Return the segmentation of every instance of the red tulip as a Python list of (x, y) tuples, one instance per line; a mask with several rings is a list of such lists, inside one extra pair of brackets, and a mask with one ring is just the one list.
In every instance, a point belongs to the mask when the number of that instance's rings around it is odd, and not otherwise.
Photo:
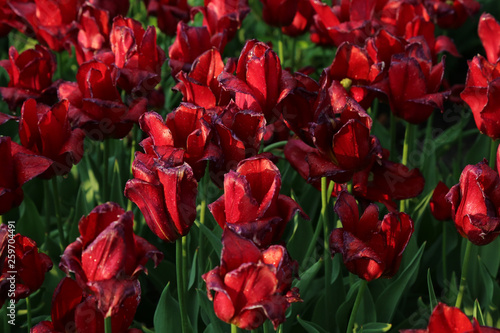
[[(36, 243), (31, 239), (20, 234), (14, 234), (15, 230), (5, 224), (0, 224), (0, 306), (9, 299), (13, 299), (17, 301), (22, 298), (25, 298), (40, 288), (45, 278), (45, 274), (52, 268), (52, 260), (45, 254), (39, 252)], [(10, 295), (10, 291), (14, 289), (14, 295)], [(11, 286), (15, 283), (15, 287)]]
[(334, 229), (330, 236), (330, 249), (332, 254), (341, 253), (344, 263), (350, 272), (368, 281), (382, 277), (390, 278), (395, 275), (398, 271), (403, 252), (407, 245), (414, 230), (413, 223), (409, 216), (404, 213), (388, 213), (382, 221), (378, 221), (378, 208), (374, 203), (368, 206), (360, 218), (356, 201), (348, 192), (342, 191), (338, 196), (335, 206), (335, 210), (342, 222), (343, 228)]
[(474, 15), (480, 10), (480, 4), (474, 0), (454, 0), (450, 1), (436, 0), (428, 0), (423, 2), (431, 15), (436, 21), (438, 26), (444, 29), (456, 29), (463, 25), (469, 17)]
[(253, 40), (249, 40), (245, 45), (239, 57), (235, 77), (228, 72), (224, 72), (219, 76), (219, 80), (224, 89), (234, 92), (235, 96), (234, 99), (237, 106), (242, 110), (249, 109), (264, 115), (268, 123), (272, 123), (279, 118), (282, 112), (280, 103), (291, 91), (295, 86), (295, 81), (291, 75), (287, 72), (282, 70), (279, 58), (273, 50), (266, 44)]
[(308, 31), (313, 21), (314, 10), (309, 0), (298, 0), (297, 10), (294, 17), (292, 21), (289, 25), (282, 27), (282, 32), (287, 35), (294, 37), (303, 34)]
[(148, 12), (157, 16), (158, 20), (158, 28), (163, 32), (168, 35), (172, 36), (176, 35), (177, 26), (179, 22), (188, 23), (190, 16), (190, 11), (191, 7), (188, 5), (187, 0), (154, 0), (149, 3), (154, 7), (154, 9), (148, 6)]
[(453, 186), (445, 197), (451, 204), (452, 209), (451, 213), (457, 229), (462, 236), (469, 239), (473, 243), (477, 245), (485, 245), (491, 243), (500, 233), (500, 219), (498, 211), (500, 204), (500, 197), (497, 195), (500, 190), (500, 179), (497, 172), (493, 170), (484, 161), (474, 165), (469, 165), (465, 167), (461, 174), (459, 184)]
[(88, 294), (95, 296), (97, 302), (97, 306), (104, 316), (108, 317), (118, 312), (123, 303), (131, 296), (140, 294), (140, 286), (137, 281), (138, 274), (145, 270), (145, 264), (151, 258), (156, 266), (163, 257), (163, 254), (147, 241), (133, 233), (133, 212), (126, 212), (115, 203), (106, 203), (94, 208), (88, 216), (82, 218), (79, 223), (80, 237), (66, 248), (61, 258), (60, 269), (67, 273), (74, 273), (79, 286)]
[(65, 175), (71, 170), (72, 166), (80, 161), (83, 155), (83, 142), (85, 135), (81, 129), (71, 129), (68, 114), (68, 101), (64, 100), (56, 104), (51, 108), (43, 104), (37, 104), (35, 100), (29, 99), (24, 103), (22, 108), (19, 129), (19, 134), (22, 145), (38, 155), (45, 156), (53, 161), (51, 167), (40, 176), (43, 178), (50, 178), (56, 175)]
[(489, 63), (486, 59), (479, 55), (468, 62), (469, 68), (466, 83), (466, 87), (460, 96), (470, 107), (472, 111), (476, 125), (481, 132), (487, 135), (494, 140), (500, 138), (500, 129), (498, 117), (498, 112), (500, 105), (498, 90), (500, 89), (500, 63), (498, 62), (493, 64)]
[(6, 70), (9, 76), (10, 80), (7, 87), (0, 87), (0, 93), (2, 97), (8, 104), (10, 109), (13, 110), (29, 98), (35, 98), (51, 105), (56, 101), (55, 88), (52, 84), (52, 77), (56, 68), (56, 63), (54, 57), (50, 51), (41, 45), (36, 45), (34, 49), (29, 49), (19, 54), (14, 47), (10, 47), (9, 52), (9, 60), (0, 60), (0, 66)]
[(491, 333), (500, 332), (500, 330), (490, 327), (480, 326), (475, 318), (474, 319), (472, 324), (468, 317), (458, 308), (449, 306), (443, 303), (439, 303), (434, 309), (431, 315), (427, 329), (410, 329), (400, 330), (400, 333), (425, 333), (444, 332), (465, 333)]
[(443, 221), (451, 219), (451, 204), (447, 201), (445, 197), (449, 191), (449, 189), (441, 180), (437, 185), (433, 193), (432, 197), (430, 201), (430, 207), (432, 215), (438, 220)]
[(10, 4), (15, 13), (29, 23), (30, 28), (35, 32), (37, 38), (40, 42), (45, 44), (54, 51), (59, 52), (66, 48), (70, 50), (69, 44), (69, 40), (74, 39), (78, 31), (76, 22), (78, 13), (84, 2), (83, 0), (40, 0), (31, 2), (11, 1)]
[(82, 8), (78, 18), (80, 28), (76, 40), (72, 41), (75, 47), (75, 51), (78, 63), (81, 64), (94, 58), (98, 52), (110, 48), (109, 42), (110, 24), (109, 15), (106, 11), (93, 6), (88, 3), (86, 3)]
[[(297, 275), (298, 262), (291, 260), (285, 248), (278, 245), (274, 245), (261, 252), (252, 241), (242, 238), (226, 227), (222, 237), (223, 246), (220, 265), (202, 276), (207, 285), (207, 292), (209, 299), (213, 300), (215, 313), (223, 321), (236, 325), (241, 328), (249, 330), (257, 328), (267, 319), (271, 320), (275, 328), (285, 320), (285, 312), (292, 302), (301, 301), (297, 288), (290, 289), (292, 281)], [(210, 292), (215, 291), (215, 296)]]
[(489, 62), (493, 64), (497, 62), (500, 57), (500, 25), (491, 14), (483, 13), (481, 16), (478, 27), (478, 34), (481, 40), (483, 46), (486, 52), (487, 58)]
[[(31, 333), (64, 333), (68, 332), (68, 327), (74, 329), (78, 332), (87, 332), (104, 333), (104, 317), (97, 307), (97, 301), (94, 296), (86, 294), (75, 281), (65, 276), (60, 282), (54, 291), (51, 310), (51, 322), (47, 321), (43, 321), (33, 327)], [(111, 316), (112, 331), (119, 333), (136, 333), (136, 329), (127, 329), (132, 323), (140, 298), (140, 293), (128, 296), (116, 314)]]
[(112, 0), (89, 0), (90, 3), (96, 7), (100, 9), (104, 10), (108, 12), (111, 19), (119, 15), (126, 15), (129, 9), (130, 5), (130, 4), (129, 0), (118, 0), (120, 1)]
[(144, 30), (141, 23), (131, 18), (124, 18), (119, 16), (114, 18), (110, 36), (110, 42), (111, 48), (114, 54), (114, 65), (117, 69), (116, 82), (118, 86), (135, 97), (146, 97), (156, 86), (160, 82), (161, 76), (161, 68), (165, 60), (165, 53), (157, 44), (157, 39), (155, 27), (151, 26)]
[(125, 187), (124, 195), (137, 205), (143, 214), (150, 229), (161, 239), (172, 242), (188, 233), (196, 217), (196, 208), (197, 184), (190, 166), (186, 163), (182, 164), (182, 150), (169, 146), (160, 146), (155, 149), (161, 155), (156, 158), (152, 155), (144, 154), (137, 151), (132, 168), (134, 179), (129, 180)]
[(24, 196), (22, 189), (22, 185), (31, 179), (45, 172), (53, 163), (50, 159), (36, 155), (28, 149), (11, 141), (11, 137), (0, 137), (0, 159), (3, 163), (0, 163), (0, 215), (6, 213), (12, 208), (20, 205)]
[(62, 83), (59, 87), (58, 94), (61, 99), (66, 99), (70, 102), (69, 115), (71, 120), (74, 125), (83, 129), (89, 138), (96, 140), (103, 140), (110, 137), (115, 138), (122, 138), (129, 132), (133, 125), (146, 110), (147, 100), (143, 98), (134, 99), (129, 106), (125, 105), (122, 101), (119, 91), (113, 81), (111, 69), (107, 65), (100, 61), (96, 60), (92, 60), (81, 65), (77, 73), (77, 83), (71, 82)]
[(279, 241), (289, 220), (298, 212), (305, 216), (300, 207), (294, 200), (287, 196), (279, 194), (281, 183), (281, 176), (277, 167), (267, 158), (258, 156), (241, 161), (235, 171), (231, 171), (224, 177), (224, 195), (208, 206), (215, 219), (222, 228), (227, 227), (242, 236), (252, 240), (260, 247), (264, 247)]
[(270, 25), (278, 27), (284, 27), (290, 25), (293, 21), (294, 18), (297, 11), (298, 4), (298, 0), (261, 0), (263, 5), (262, 14), (264, 22)]

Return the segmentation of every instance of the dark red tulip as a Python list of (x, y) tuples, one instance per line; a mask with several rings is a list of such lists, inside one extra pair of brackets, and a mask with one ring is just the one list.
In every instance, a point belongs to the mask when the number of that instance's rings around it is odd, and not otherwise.
[(330, 249), (332, 254), (341, 253), (344, 263), (350, 272), (368, 281), (382, 277), (390, 278), (395, 275), (398, 271), (403, 252), (409, 241), (414, 229), (412, 219), (406, 213), (388, 213), (382, 221), (378, 221), (378, 207), (374, 204), (370, 204), (360, 218), (356, 201), (347, 191), (342, 191), (338, 196), (335, 206), (335, 210), (341, 220), (343, 228), (334, 229), (330, 236)]
[(53, 55), (48, 49), (40, 45), (36, 45), (34, 49), (29, 49), (19, 54), (14, 47), (10, 47), (9, 52), (9, 60), (0, 60), (0, 66), (6, 70), (9, 76), (10, 80), (7, 87), (0, 87), (0, 93), (2, 97), (8, 104), (10, 109), (13, 110), (29, 98), (34, 98), (52, 105), (57, 99), (55, 93), (55, 89), (52, 84), (52, 78), (56, 68), (56, 63)]
[(287, 196), (279, 194), (281, 186), (281, 176), (277, 167), (267, 158), (258, 156), (241, 161), (235, 171), (231, 171), (224, 177), (224, 194), (216, 201), (208, 206), (215, 219), (222, 228), (227, 227), (242, 236), (252, 240), (260, 247), (264, 247), (279, 241), (287, 224), (296, 212), (300, 212), (305, 218), (305, 215), (300, 207), (294, 200)]
[(303, 34), (308, 31), (313, 21), (314, 10), (309, 0), (298, 0), (297, 10), (294, 17), (292, 21), (289, 25), (282, 27), (282, 32), (287, 35), (294, 37)]
[(267, 44), (254, 40), (249, 40), (245, 45), (239, 57), (235, 77), (228, 72), (224, 72), (219, 76), (219, 80), (224, 89), (234, 92), (236, 105), (242, 110), (249, 109), (264, 115), (268, 123), (272, 123), (279, 118), (282, 112), (280, 102), (291, 92), (295, 86), (295, 81), (291, 75), (286, 71), (282, 70), (280, 61), (277, 55)]
[(162, 253), (144, 239), (134, 234), (133, 229), (133, 212), (126, 212), (116, 204), (108, 202), (94, 208), (88, 216), (82, 217), (78, 225), (80, 236), (66, 248), (61, 258), (60, 269), (67, 273), (74, 273), (76, 280), (85, 293), (94, 296), (98, 307), (104, 317), (108, 317), (119, 312), (124, 302), (130, 297), (140, 295), (140, 285), (137, 280), (138, 274), (145, 270), (146, 262), (152, 259), (156, 267), (163, 257)]
[(157, 16), (158, 24), (158, 28), (163, 32), (168, 35), (172, 36), (176, 35), (177, 27), (178, 23), (181, 22), (187, 23), (189, 21), (191, 8), (188, 4), (187, 0), (150, 0), (148, 7), (148, 13)]
[[(285, 322), (285, 312), (291, 303), (301, 301), (297, 288), (290, 289), (293, 280), (297, 275), (298, 264), (290, 258), (285, 247), (274, 245), (261, 252), (253, 242), (239, 236), (226, 227), (222, 237), (223, 246), (220, 265), (202, 276), (207, 285), (207, 292), (209, 299), (213, 300), (215, 313), (221, 320), (247, 330), (256, 329), (267, 319), (271, 320), (276, 330), (280, 323)], [(213, 296), (211, 291), (216, 292)]]
[[(31, 239), (20, 234), (15, 234), (15, 224), (12, 229), (5, 224), (0, 224), (0, 305), (3, 305), (6, 300), (13, 299), (17, 302), (19, 299), (27, 297), (41, 287), (45, 279), (45, 275), (52, 267), (52, 260), (45, 254), (39, 252), (36, 243)], [(8, 295), (12, 289), (15, 289), (13, 297)], [(10, 287), (15, 283), (15, 288)], [(9, 273), (12, 271), (16, 273)]]
[[(38, 324), (32, 329), (31, 333), (68, 333), (68, 328), (77, 330), (75, 332), (87, 332), (104, 333), (104, 317), (97, 307), (97, 301), (95, 297), (84, 292), (77, 282), (65, 276), (60, 282), (54, 291), (51, 310), (51, 322), (47, 321), (43, 321)], [(111, 315), (112, 332), (135, 333), (136, 330), (128, 328), (132, 323), (140, 298), (140, 293), (127, 297), (116, 314)]]
[(435, 20), (438, 26), (444, 29), (456, 29), (463, 25), (469, 17), (474, 15), (480, 10), (480, 3), (474, 0), (453, 0), (449, 1), (439, 0), (427, 0), (423, 2), (430, 14)]
[(478, 34), (481, 40), (483, 46), (485, 50), (488, 61), (493, 64), (496, 63), (500, 56), (500, 26), (499, 22), (495, 20), (493, 16), (487, 13), (483, 13), (481, 16), (478, 27)]
[(77, 60), (79, 64), (92, 60), (99, 51), (110, 49), (109, 41), (110, 25), (111, 25), (109, 15), (105, 10), (93, 6), (88, 3), (86, 3), (82, 8), (78, 18), (79, 28), (77, 37), (74, 43)]
[(156, 158), (152, 155), (137, 152), (132, 167), (134, 179), (127, 181), (124, 195), (137, 205), (143, 214), (150, 229), (161, 239), (172, 242), (188, 233), (196, 217), (196, 209), (197, 183), (191, 167), (186, 163), (182, 163), (184, 151), (170, 146), (161, 146), (154, 148), (160, 156)]
[(8, 35), (8, 34), (13, 28), (25, 34), (29, 32), (29, 29), (26, 22), (19, 17), (12, 9), (10, 5), (12, 1), (2, 0), (0, 3), (0, 37), (4, 37)]
[(134, 99), (129, 106), (125, 105), (115, 84), (112, 77), (112, 71), (107, 65), (100, 61), (96, 60), (92, 60), (81, 65), (77, 73), (77, 82), (65, 82), (60, 85), (58, 89), (58, 94), (61, 99), (67, 99), (70, 103), (69, 114), (72, 124), (85, 130), (88, 137), (95, 140), (103, 140), (107, 138), (122, 138), (129, 132), (133, 125), (146, 110), (147, 100), (143, 98)]
[(500, 138), (500, 129), (498, 116), (500, 105), (499, 93), (500, 87), (500, 61), (493, 64), (489, 62), (482, 56), (478, 55), (468, 62), (469, 68), (466, 83), (466, 87), (460, 95), (463, 100), (468, 104), (472, 111), (476, 125), (481, 132), (487, 135), (494, 140)]
[(116, 77), (117, 85), (128, 93), (136, 97), (146, 97), (156, 86), (160, 82), (161, 76), (161, 68), (165, 60), (165, 53), (157, 44), (157, 37), (155, 27), (151, 26), (144, 30), (141, 23), (131, 18), (125, 18), (118, 16), (113, 21), (110, 37), (110, 42), (111, 48), (114, 54), (114, 65), (118, 70)]
[(84, 151), (83, 142), (86, 134), (80, 128), (72, 129), (69, 121), (68, 110), (69, 102), (66, 100), (59, 102), (52, 107), (38, 103), (33, 99), (29, 99), (23, 105), (21, 111), (21, 117), (19, 123), (19, 134), (22, 145), (37, 154), (51, 159), (53, 163), (49, 169), (40, 176), (43, 178), (50, 178), (56, 175), (65, 175), (70, 171), (73, 165), (78, 163), (81, 159)]
[(36, 155), (31, 151), (16, 143), (11, 141), (11, 137), (0, 137), (0, 158), (2, 162), (0, 165), (0, 215), (6, 213), (12, 208), (20, 205), (24, 197), (22, 185), (31, 179), (43, 173), (52, 165), (53, 161), (45, 157)]
[(449, 188), (441, 180), (434, 190), (432, 197), (430, 201), (430, 207), (432, 215), (438, 220), (443, 221), (451, 219), (451, 204), (447, 201), (445, 197), (449, 191)]
[(123, 16), (127, 14), (128, 10), (129, 10), (130, 4), (129, 0), (118, 0), (120, 1), (112, 0), (89, 0), (89, 2), (97, 8), (107, 11), (109, 14), (110, 19), (112, 19), (116, 16), (121, 15)]
[(383, 203), (389, 210), (393, 212), (397, 210), (397, 206), (394, 200), (402, 200), (416, 197), (424, 190), (425, 180), (418, 168), (410, 169), (402, 164), (388, 161), (389, 152), (384, 149), (383, 157), (374, 161), (365, 169), (356, 173), (353, 178), (353, 194), (358, 198)]
[(260, 0), (263, 5), (262, 14), (264, 22), (272, 26), (280, 27), (284, 27), (289, 25), (293, 22), (297, 9), (299, 0)]
[(247, 0), (206, 0), (203, 6), (193, 8), (192, 15), (198, 12), (203, 13), (203, 26), (207, 26), (211, 39), (213, 45), (220, 45), (233, 39), (246, 16), (250, 11)]
[[(175, 77), (181, 70), (189, 74), (193, 62), (202, 54), (213, 47), (207, 27), (204, 26), (200, 27), (193, 27), (189, 26), (183, 22), (179, 22), (177, 26), (177, 33), (175, 41), (170, 47), (168, 52), (169, 58), (169, 65), (172, 71), (172, 76)], [(221, 53), (224, 47), (217, 47)]]
[(70, 51), (69, 41), (74, 39), (78, 31), (77, 20), (78, 13), (84, 2), (83, 0), (39, 0), (34, 2), (12, 1), (9, 4), (16, 14), (22, 18), (27, 22), (39, 41), (47, 46), (54, 51), (59, 52), (66, 48)]
[(410, 329), (400, 330), (400, 333), (425, 333), (444, 332), (467, 333), (491, 333), (500, 332), (500, 330), (495, 328), (480, 326), (474, 317), (473, 324), (469, 319), (459, 308), (448, 306), (445, 304), (440, 302), (434, 309), (430, 317), (427, 329)]
[(452, 209), (452, 217), (455, 223), (457, 229), (461, 235), (477, 245), (485, 245), (491, 243), (500, 233), (500, 219), (498, 211), (500, 204), (500, 197), (498, 194), (500, 190), (500, 179), (497, 172), (493, 170), (484, 161), (474, 165), (469, 165), (465, 167), (461, 174), (459, 184), (453, 186), (445, 198), (451, 203)]

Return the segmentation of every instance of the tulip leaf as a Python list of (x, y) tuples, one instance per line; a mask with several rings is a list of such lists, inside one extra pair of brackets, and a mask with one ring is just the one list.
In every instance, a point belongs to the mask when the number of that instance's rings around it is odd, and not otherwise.
[(21, 234), (30, 238), (36, 242), (39, 247), (44, 243), (45, 235), (44, 224), (41, 218), (37, 208), (32, 200), (26, 194), (20, 208), (20, 216), (19, 221), (14, 221), (16, 222), (15, 227), (16, 227), (15, 232)]
[(322, 266), (323, 264), (323, 260), (320, 260), (314, 264), (310, 267), (300, 276), (300, 280), (297, 281), (296, 286), (300, 290), (308, 290), (308, 288), (311, 283)]
[[(360, 286), (362, 280), (358, 279), (355, 283), (351, 285), (344, 301), (339, 307), (336, 313), (336, 317), (337, 325), (342, 332), (346, 331), (351, 312)], [(358, 311), (358, 314), (362, 311)]]
[(496, 238), (494, 241), (489, 244), (479, 247), (479, 254), (482, 260), (482, 262), (488, 270), (491, 275), (496, 275), (500, 268), (500, 256), (498, 255), (500, 247), (500, 238)]
[(195, 251), (195, 253), (192, 259), (192, 263), (190, 273), (188, 284), (188, 291), (192, 287), (195, 281), (196, 275), (197, 277), (197, 272), (196, 267), (197, 269), (197, 263), (198, 251)]
[(485, 264), (479, 256), (478, 259), (479, 273), (481, 280), (475, 282), (481, 286), (481, 293), (483, 297), (480, 297), (481, 303), (486, 306), (490, 305), (493, 299), (494, 289), (494, 283), (495, 279), (491, 276)]
[(428, 290), (430, 302), (430, 308), (431, 314), (433, 310), (437, 305), (438, 304), (434, 289), (432, 281), (431, 273), (430, 272), (430, 268), (428, 269), (427, 278)]
[(297, 316), (297, 320), (306, 331), (306, 332), (311, 333), (326, 333), (326, 331), (317, 324), (312, 322), (309, 322), (300, 318), (300, 316)]
[(398, 303), (405, 291), (409, 289), (410, 280), (417, 274), (421, 259), (426, 243), (424, 242), (409, 264), (401, 274), (395, 278), (380, 295), (376, 301), (377, 319), (386, 322), (390, 322), (395, 312)]
[[(213, 231), (212, 231), (203, 224), (199, 223), (199, 221), (195, 220), (195, 224), (199, 229), (206, 237), (212, 246), (218, 257), (220, 257), (221, 253), (222, 247), (221, 239), (215, 235)], [(219, 228), (218, 226), (215, 227)]]
[(370, 323), (364, 324), (362, 325), (359, 331), (359, 333), (376, 333), (387, 332), (391, 329), (392, 325), (389, 323), (380, 323), (372, 322), (374, 323)]
[(121, 178), (120, 169), (117, 161), (115, 158), (112, 175), (111, 189), (109, 195), (109, 200), (119, 204), (121, 207), (125, 207), (124, 202), (124, 190), (123, 192), (124, 187), (121, 183)]
[(482, 326), (486, 325), (485, 324), (484, 318), (481, 309), (480, 305), (477, 299), (474, 301), (473, 316), (473, 317), (477, 319), (479, 324)]
[(180, 314), (179, 305), (177, 301), (172, 296), (170, 292), (170, 281), (165, 287), (162, 293), (155, 311), (153, 320), (154, 324), (155, 332), (168, 332), (170, 328), (177, 327), (181, 327), (181, 318)]
[(208, 320), (203, 320), (207, 323), (211, 323), (209, 324), (212, 325), (213, 329), (212, 331), (217, 332), (224, 332), (221, 328), (221, 323), (220, 319), (217, 318), (214, 311), (212, 303), (208, 300), (207, 295), (205, 292), (199, 289), (196, 289), (197, 294), (199, 303), (200, 304), (202, 309), (201, 314), (202, 314), (202, 319), (204, 319), (203, 315), (208, 316)]

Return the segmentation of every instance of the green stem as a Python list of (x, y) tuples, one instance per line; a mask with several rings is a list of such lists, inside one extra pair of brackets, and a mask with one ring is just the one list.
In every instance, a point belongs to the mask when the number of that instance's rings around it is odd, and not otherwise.
[(270, 323), (269, 321), (265, 321), (263, 325), (263, 332), (266, 333), (270, 333), (271, 331), (270, 327)]
[(462, 266), (461, 278), (459, 287), (459, 291), (457, 297), (455, 305), (455, 307), (460, 308), (462, 301), (466, 285), (466, 280), (471, 253), (472, 247), (473, 246), (472, 242), (468, 241), (467, 240), (467, 244), (464, 256), (464, 260)]
[(104, 144), (103, 153), (103, 163), (104, 165), (102, 191), (102, 202), (106, 202), (108, 199), (108, 192), (107, 194), (108, 188), (108, 173), (109, 149), (109, 145), (110, 139), (106, 139), (103, 143)]
[(0, 225), (3, 224), (3, 215), (0, 215)]
[[(130, 164), (129, 162), (130, 166), (129, 171), (131, 179), (135, 178), (133, 176), (132, 169), (135, 153), (135, 144), (136, 146), (135, 131), (136, 127), (134, 126), (132, 130), (132, 134), (131, 149)], [(131, 211), (132, 209), (132, 201), (129, 199), (127, 203), (127, 211)]]
[(185, 295), (185, 290), (183, 262), (184, 242), (185, 237), (176, 240), (176, 267), (177, 283), (177, 287), (179, 303), (181, 317), (182, 333), (188, 333), (188, 323), (186, 302)]
[(31, 331), (31, 326), (32, 328), (31, 321), (31, 303), (29, 295), (27, 298), (26, 296), (26, 300), (27, 316), (27, 321), (28, 333)]
[(7, 317), (8, 311), (7, 307), (10, 302), (8, 299), (0, 310), (0, 315), (2, 319), (3, 323), (3, 332), (8, 333), (12, 332), (11, 331), (10, 328), (10, 324), (8, 323), (9, 317)]
[[(408, 166), (408, 161), (410, 150), (410, 145), (412, 144), (413, 138), (413, 133), (414, 127), (411, 123), (406, 123), (406, 128), (404, 141), (403, 146), (403, 153), (401, 162), (403, 165)], [(400, 212), (404, 212), (406, 209), (406, 200), (401, 200), (400, 203)]]
[(292, 38), (292, 49), (291, 56), (292, 54), (291, 61), (291, 67), (292, 73), (295, 69), (296, 59), (296, 44), (297, 38)]
[[(200, 216), (199, 220), (201, 224), (205, 224), (206, 211), (207, 205), (208, 194), (209, 178), (210, 178), (209, 173), (209, 167), (208, 162), (206, 168), (204, 177), (202, 179), (201, 199)], [(198, 237), (198, 277), (201, 277), (201, 275), (204, 271), (205, 267), (204, 266), (206, 258), (204, 258), (204, 243), (205, 237), (200, 230)], [(199, 279), (199, 286), (201, 287), (203, 283), (202, 279)]]
[(63, 51), (56, 53), (57, 69), (56, 71), (59, 78), (60, 79), (62, 79), (62, 65), (63, 63), (61, 53)]
[(105, 318), (105, 333), (112, 333), (112, 325), (111, 316)]
[(321, 202), (322, 200), (321, 219), (323, 224), (324, 234), (324, 249), (325, 271), (325, 312), (327, 315), (327, 329), (330, 330), (331, 322), (331, 318), (330, 314), (333, 307), (330, 289), (331, 285), (330, 283), (331, 279), (331, 261), (329, 257), (331, 256), (329, 248), (329, 234), (330, 236), (328, 225), (328, 198), (327, 183), (328, 181), (326, 177), (322, 177), (321, 180)]
[(391, 111), (390, 114), (390, 134), (391, 144), (390, 159), (391, 161), (395, 161), (397, 160), (396, 141), (396, 131), (397, 119)]
[(282, 29), (279, 29), (279, 33), (278, 48), (278, 54), (280, 59), (281, 65), (282, 67), (286, 67), (284, 65), (285, 63), (283, 47), (283, 38), (284, 40), (283, 34), (281, 30)]
[(489, 165), (495, 171), (497, 152), (498, 145), (497, 142), (495, 140), (491, 140), (490, 145)]
[(231, 333), (238, 333), (238, 327), (236, 325), (232, 324), (231, 325)]
[(447, 236), (446, 229), (446, 223), (443, 222), (442, 225), (442, 261), (443, 277), (443, 281), (447, 281), (447, 251), (446, 246), (447, 248), (446, 241), (446, 234)]
[(349, 333), (353, 332), (353, 329), (355, 321), (359, 306), (363, 297), (363, 295), (367, 285), (367, 281), (365, 280), (361, 280), (361, 283), (359, 287), (358, 292), (349, 320), (347, 330), (346, 332)]
[(63, 249), (63, 252), (67, 245), (66, 239), (65, 237), (63, 228), (61, 215), (60, 200), (57, 177), (53, 177), (52, 180), (53, 189), (54, 197), (54, 204), (56, 216), (58, 232), (59, 232), (60, 244), (62, 251)]
[(267, 146), (263, 149), (263, 152), (268, 152), (274, 150), (272, 149), (280, 148), (284, 146), (289, 142), (287, 141), (280, 141), (271, 144)]

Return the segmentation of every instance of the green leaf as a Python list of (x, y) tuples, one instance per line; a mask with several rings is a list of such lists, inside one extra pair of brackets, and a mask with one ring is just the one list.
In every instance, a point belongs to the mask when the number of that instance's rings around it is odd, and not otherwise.
[(473, 317), (477, 319), (479, 324), (479, 325), (484, 326), (485, 324), (484, 318), (481, 309), (480, 305), (477, 299), (474, 301), (473, 316)]
[(45, 237), (45, 230), (44, 228), (45, 224), (42, 220), (39, 213), (37, 208), (31, 199), (26, 195), (20, 207), (20, 217), (19, 221), (15, 221), (15, 232), (20, 233), (30, 238), (36, 242), (39, 247), (44, 243)]
[(197, 261), (198, 251), (195, 251), (195, 253), (192, 259), (192, 263), (190, 273), (188, 284), (188, 291), (192, 287), (195, 281), (195, 279), (197, 275)]
[(315, 323), (311, 322), (309, 322), (300, 318), (300, 316), (297, 316), (297, 319), (301, 326), (309, 333), (328, 333), (325, 330)]
[(387, 332), (391, 329), (392, 325), (389, 323), (378, 323), (374, 322), (372, 323), (368, 323), (361, 326), (360, 333), (374, 333)]
[[(220, 257), (222, 248), (222, 245), (220, 237), (217, 237), (213, 231), (212, 231), (203, 224), (199, 223), (199, 221), (195, 219), (195, 224), (199, 229), (206, 237), (211, 244), (218, 257)], [(216, 228), (220, 228), (217, 225)]]
[(380, 295), (376, 301), (377, 319), (386, 322), (390, 322), (395, 312), (397, 306), (404, 292), (410, 288), (409, 283), (413, 276), (417, 274), (421, 258), (426, 244), (424, 242), (418, 251), (404, 271), (394, 280), (386, 288)]
[(430, 302), (430, 308), (431, 314), (433, 310), (437, 305), (438, 304), (434, 289), (432, 281), (431, 272), (430, 274), (430, 269), (429, 267), (427, 274), (427, 278), (428, 290)]
[(117, 161), (115, 158), (114, 162), (112, 178), (111, 187), (109, 195), (110, 202), (111, 201), (118, 203), (121, 207), (125, 207), (124, 204), (124, 186), (122, 186), (121, 182), (121, 178), (120, 169)]
[(154, 327), (156, 332), (169, 332), (170, 329), (176, 327), (181, 327), (181, 319), (179, 307), (178, 303), (172, 296), (169, 289), (170, 285), (170, 281), (165, 287), (162, 293), (154, 314)]
[[(222, 328), (221, 327), (221, 320), (216, 317), (213, 307), (212, 303), (209, 301), (206, 293), (199, 289), (196, 290), (197, 294), (199, 303), (201, 306), (201, 314), (207, 316), (208, 316), (209, 319), (205, 321), (205, 323), (209, 323), (213, 326), (213, 330), (216, 332), (223, 332)], [(202, 318), (203, 320), (203, 315)]]
[(314, 264), (310, 267), (300, 276), (300, 280), (298, 280), (295, 286), (299, 288), (299, 290), (308, 290), (308, 287), (311, 283), (322, 266), (323, 264), (323, 260), (320, 260)]

